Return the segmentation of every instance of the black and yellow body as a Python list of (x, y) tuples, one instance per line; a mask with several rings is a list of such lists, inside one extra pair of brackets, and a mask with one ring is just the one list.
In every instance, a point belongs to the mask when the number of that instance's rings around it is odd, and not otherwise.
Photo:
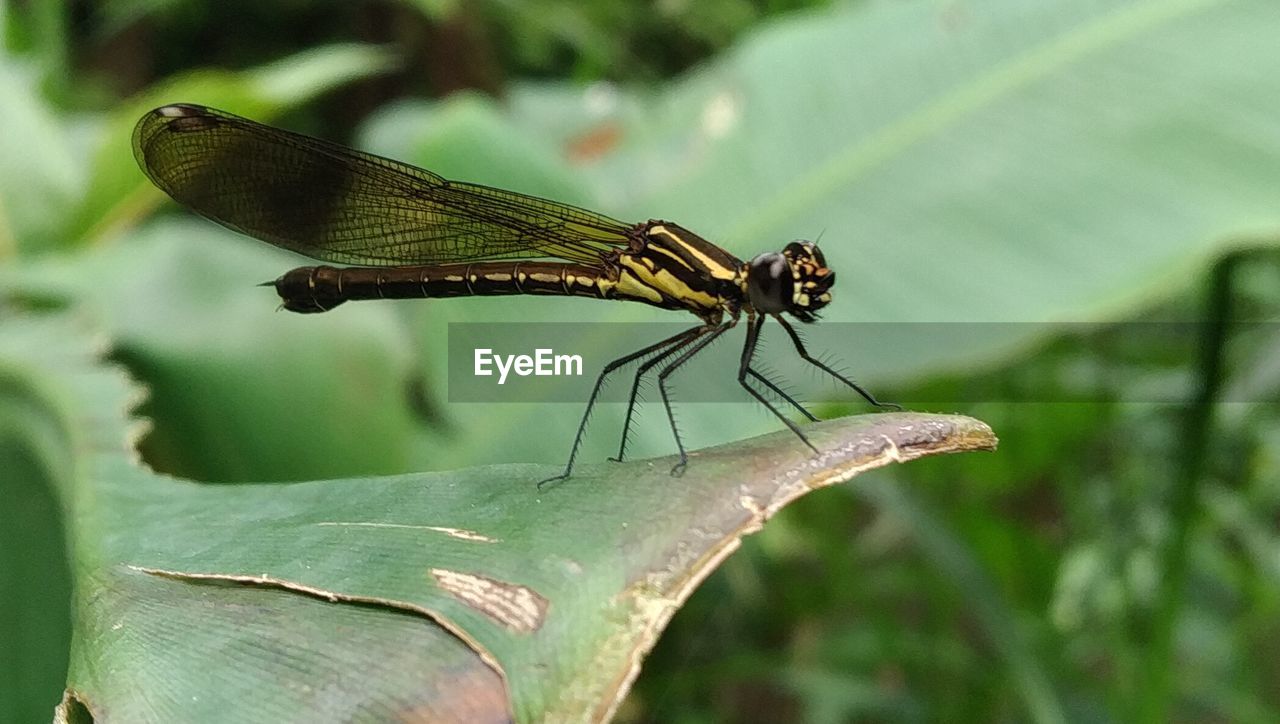
[(562, 478), (570, 474), (592, 405), (606, 377), (623, 365), (638, 362), (618, 458), (625, 452), (626, 434), (641, 377), (654, 368), (681, 459), (672, 472), (682, 471), (687, 459), (674, 419), (665, 380), (683, 364), (746, 316), (747, 334), (737, 380), (812, 448), (802, 431), (752, 385), (763, 384), (811, 420), (815, 417), (751, 365), (762, 323), (772, 317), (786, 330), (800, 355), (880, 406), (868, 392), (809, 355), (785, 314), (808, 324), (830, 300), (835, 276), (814, 243), (799, 240), (746, 262), (679, 225), (661, 220), (632, 225), (574, 206), (491, 187), (448, 180), (423, 169), (268, 126), (207, 107), (179, 103), (154, 109), (140, 120), (133, 135), (134, 154), (147, 177), (177, 201), (226, 227), (322, 261), (346, 265), (299, 267), (270, 282), (290, 312), (321, 313), (352, 300), (514, 295), (557, 295), (640, 302), (664, 309), (690, 311), (702, 321), (697, 326), (607, 364), (597, 380)]
[(574, 263), (539, 261), (493, 261), (398, 267), (301, 267), (288, 272), (273, 283), (287, 310), (308, 313), (328, 311), (342, 302), (354, 300), (516, 295), (558, 295), (641, 302), (666, 309), (689, 311), (705, 319), (717, 317), (726, 310), (737, 312), (744, 300), (746, 267), (742, 261), (698, 236), (670, 222), (652, 221), (633, 227), (633, 242), (627, 249), (605, 256), (597, 266)]

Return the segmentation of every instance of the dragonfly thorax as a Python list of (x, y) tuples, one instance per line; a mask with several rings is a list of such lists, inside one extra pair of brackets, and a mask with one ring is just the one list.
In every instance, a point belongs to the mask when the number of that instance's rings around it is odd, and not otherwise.
[(746, 265), (746, 293), (754, 309), (765, 314), (789, 313), (805, 323), (816, 320), (816, 312), (830, 302), (835, 275), (826, 265), (820, 250), (810, 241), (793, 241), (781, 252), (771, 252), (758, 255)]

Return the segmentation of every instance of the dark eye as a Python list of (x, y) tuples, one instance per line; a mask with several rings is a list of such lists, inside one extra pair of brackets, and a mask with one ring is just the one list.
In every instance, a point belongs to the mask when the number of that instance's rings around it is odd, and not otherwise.
[(748, 295), (751, 303), (756, 310), (765, 313), (777, 313), (787, 310), (791, 304), (794, 290), (794, 281), (791, 269), (785, 256), (780, 253), (765, 253), (756, 257), (750, 262), (748, 276)]
[(809, 246), (809, 250), (818, 266), (823, 267), (827, 267), (824, 256), (820, 250), (816, 245), (810, 244)]
[(819, 267), (826, 267), (825, 258), (815, 243), (807, 241), (797, 240), (790, 243), (785, 247), (784, 252), (788, 258), (794, 261), (804, 262), (811, 261)]

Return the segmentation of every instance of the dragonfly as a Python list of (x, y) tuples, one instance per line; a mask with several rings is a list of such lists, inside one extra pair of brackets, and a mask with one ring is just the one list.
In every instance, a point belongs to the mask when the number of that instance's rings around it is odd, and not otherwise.
[(450, 180), (420, 168), (199, 105), (171, 103), (148, 112), (137, 123), (132, 140), (136, 160), (152, 182), (180, 204), (225, 227), (319, 261), (341, 264), (298, 267), (271, 282), (287, 311), (318, 314), (354, 300), (514, 295), (555, 295), (638, 302), (664, 309), (691, 312), (698, 324), (606, 364), (595, 381), (563, 471), (540, 485), (571, 477), (593, 407), (606, 380), (621, 368), (637, 362), (616, 461), (624, 460), (641, 379), (654, 370), (679, 457), (671, 474), (683, 474), (689, 457), (676, 422), (668, 382), (672, 374), (745, 318), (746, 335), (737, 370), (738, 383), (817, 454), (807, 435), (756, 386), (766, 389), (811, 421), (818, 418), (752, 365), (764, 322), (772, 318), (786, 331), (798, 355), (878, 408), (896, 409), (811, 354), (788, 317), (808, 325), (831, 300), (835, 276), (815, 242), (797, 240), (744, 261), (677, 223), (657, 219), (629, 224), (579, 207), (493, 187)]

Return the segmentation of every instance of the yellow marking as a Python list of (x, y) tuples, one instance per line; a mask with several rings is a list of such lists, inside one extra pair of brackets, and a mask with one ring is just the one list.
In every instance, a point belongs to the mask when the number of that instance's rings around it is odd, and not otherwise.
[(678, 255), (671, 250), (667, 248), (655, 245), (648, 247), (650, 251), (658, 252), (666, 255), (669, 257), (681, 266), (691, 271), (694, 271), (693, 267)]
[(708, 293), (692, 289), (667, 271), (661, 271), (658, 276), (659, 286), (672, 296), (685, 301), (692, 301), (698, 306), (705, 308), (714, 308), (719, 306), (719, 299)]
[(542, 283), (553, 283), (559, 281), (559, 276), (554, 274), (536, 272), (529, 275), (534, 281)]
[(463, 281), (463, 277), (458, 275), (446, 275), (445, 279), (449, 282), (455, 283)]
[(663, 235), (676, 242), (681, 244), (685, 244), (679, 236), (672, 232), (663, 225), (657, 225), (650, 228), (649, 233), (651, 235)]
[[(737, 279), (737, 270), (723, 265), (707, 256), (664, 226), (660, 225), (651, 228), (649, 234), (661, 234), (678, 244), (701, 263), (709, 274), (715, 279), (732, 280)], [(656, 249), (669, 253), (669, 251), (660, 247)]]
[[(667, 297), (707, 309), (719, 306), (719, 300), (710, 294), (693, 289), (666, 270), (654, 271), (648, 261), (642, 258), (638, 260), (631, 257), (619, 259), (625, 270), (631, 271), (635, 281), (645, 288), (644, 298), (661, 302), (664, 292)], [(630, 287), (625, 288), (620, 285), (619, 290), (627, 294)]]
[(628, 269), (623, 269), (615, 286), (619, 294), (629, 297), (647, 299), (660, 304), (663, 300), (662, 296), (650, 286), (642, 282)]
[(738, 279), (738, 270), (732, 267), (728, 267), (717, 264), (708, 264), (708, 268), (713, 279), (732, 281)]
[(512, 276), (508, 273), (500, 273), (496, 272), (494, 273), (486, 274), (485, 278), (490, 281), (497, 282), (506, 282), (511, 280)]

